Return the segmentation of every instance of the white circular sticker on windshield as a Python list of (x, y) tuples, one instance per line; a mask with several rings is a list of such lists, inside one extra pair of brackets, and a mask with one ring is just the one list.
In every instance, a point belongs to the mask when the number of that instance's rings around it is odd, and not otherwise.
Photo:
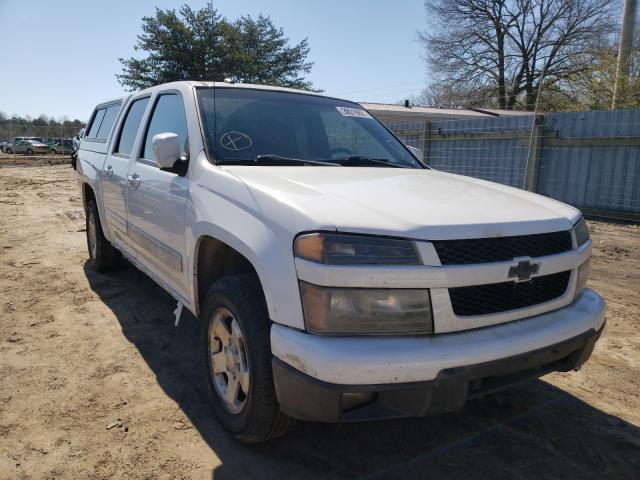
[(246, 149), (252, 146), (252, 142), (251, 138), (247, 135), (241, 132), (235, 131), (231, 131), (223, 134), (220, 138), (220, 145), (224, 148), (228, 150), (237, 151)]

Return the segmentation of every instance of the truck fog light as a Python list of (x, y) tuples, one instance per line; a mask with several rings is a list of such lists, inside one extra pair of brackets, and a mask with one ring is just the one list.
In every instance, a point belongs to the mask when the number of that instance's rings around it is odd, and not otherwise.
[(587, 288), (588, 278), (589, 280), (590, 270), (591, 258), (589, 258), (580, 266), (578, 270), (578, 274), (576, 286), (576, 295), (577, 295)]
[(425, 334), (433, 333), (433, 328), (429, 292), (425, 289), (379, 289), (322, 287), (300, 281), (300, 286), (306, 327), (309, 332), (320, 334)]

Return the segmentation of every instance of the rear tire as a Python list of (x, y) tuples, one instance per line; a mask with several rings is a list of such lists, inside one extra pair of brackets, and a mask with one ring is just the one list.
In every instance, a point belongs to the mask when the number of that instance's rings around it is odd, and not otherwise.
[(13, 153), (12, 149), (6, 149), (5, 152), (7, 154), (13, 154)]
[[(226, 429), (240, 442), (248, 444), (258, 443), (281, 436), (293, 427), (295, 420), (281, 412), (276, 397), (271, 365), (272, 356), (269, 337), (270, 323), (262, 290), (257, 276), (251, 273), (224, 277), (216, 282), (210, 289), (203, 303), (200, 316), (201, 324), (201, 346), (205, 378), (211, 392), (213, 409), (217, 417)], [(236, 394), (227, 395), (225, 390), (231, 388), (232, 382), (237, 382), (237, 388), (231, 390)], [(228, 327), (225, 334), (220, 325)]]
[(94, 200), (90, 200), (87, 205), (86, 218), (86, 226), (87, 244), (89, 255), (89, 262), (90, 268), (98, 272), (106, 272), (114, 269), (119, 266), (121, 257), (119, 251), (113, 247), (103, 234), (98, 211), (97, 206)]
[(33, 150), (31, 149), (27, 149), (26, 152), (26, 154), (31, 155), (33, 155)]

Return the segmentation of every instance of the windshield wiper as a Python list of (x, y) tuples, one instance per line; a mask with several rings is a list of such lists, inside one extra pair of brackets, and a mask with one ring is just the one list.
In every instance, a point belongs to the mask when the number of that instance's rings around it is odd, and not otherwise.
[(273, 154), (263, 154), (261, 155), (257, 155), (254, 160), (246, 159), (235, 159), (219, 160), (215, 163), (221, 164), (240, 165), (255, 165), (257, 164), (265, 166), (279, 166), (300, 165), (327, 166), (341, 166), (340, 164), (328, 161), (319, 161), (285, 157)]
[(411, 167), (392, 163), (387, 159), (377, 159), (368, 157), (361, 155), (353, 155), (349, 155), (344, 158), (339, 160), (334, 161), (342, 165), (358, 166), (379, 165), (392, 168), (411, 168)]
[(301, 164), (327, 166), (341, 166), (337, 163), (325, 161), (319, 161), (302, 159), (285, 157), (273, 154), (263, 154), (256, 156), (254, 161), (257, 163), (265, 162), (265, 164), (270, 165), (288, 165)]

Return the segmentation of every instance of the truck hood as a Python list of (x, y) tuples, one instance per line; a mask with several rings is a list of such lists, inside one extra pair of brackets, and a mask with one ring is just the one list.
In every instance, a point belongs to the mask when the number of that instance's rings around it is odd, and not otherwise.
[(532, 234), (570, 229), (580, 216), (580, 212), (574, 208), (548, 198), (522, 190), (468, 177), (430, 170), (354, 167), (223, 166), (225, 170), (240, 180), (245, 186), (252, 201), (251, 209), (258, 211), (265, 221), (275, 222), (296, 234), (301, 231), (318, 230), (335, 230), (348, 232), (398, 236), (415, 239), (434, 240), (461, 238), (477, 238)]

